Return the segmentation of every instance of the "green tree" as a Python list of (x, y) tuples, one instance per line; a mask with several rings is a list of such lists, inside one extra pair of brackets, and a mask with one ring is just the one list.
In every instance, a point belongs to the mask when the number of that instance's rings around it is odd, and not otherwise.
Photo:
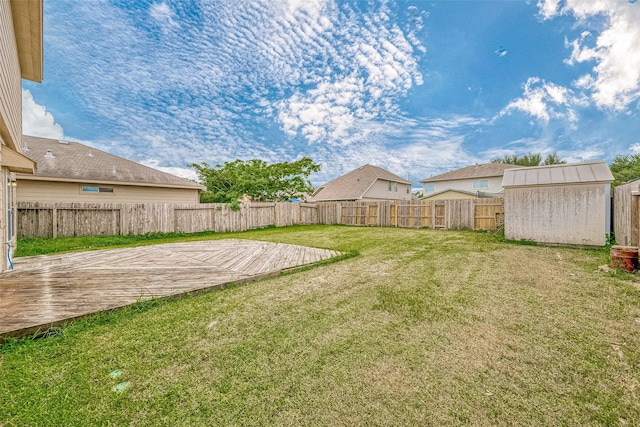
[(506, 155), (500, 158), (495, 158), (490, 161), (493, 163), (501, 163), (525, 166), (553, 165), (556, 164), (564, 164), (567, 162), (560, 158), (556, 151), (547, 155), (544, 159), (544, 161), (541, 153), (528, 153), (521, 156), (515, 155)]
[(614, 180), (612, 184), (614, 187), (623, 183), (640, 178), (640, 154), (634, 154), (630, 155), (619, 155), (615, 157), (610, 165), (610, 169), (614, 177)]
[(244, 161), (238, 160), (217, 165), (213, 168), (204, 162), (200, 164), (192, 164), (188, 166), (195, 169), (202, 183), (207, 187), (207, 191), (202, 192), (200, 199), (202, 203), (230, 203), (237, 206), (238, 200), (247, 194), (253, 201), (283, 201), (307, 192), (314, 190), (308, 178), (311, 173), (320, 171), (320, 166), (307, 157), (293, 162), (282, 162), (269, 165), (263, 160), (255, 159)]
[(566, 164), (566, 161), (561, 159), (557, 153), (558, 152), (552, 152), (546, 156), (542, 164), (545, 165)]

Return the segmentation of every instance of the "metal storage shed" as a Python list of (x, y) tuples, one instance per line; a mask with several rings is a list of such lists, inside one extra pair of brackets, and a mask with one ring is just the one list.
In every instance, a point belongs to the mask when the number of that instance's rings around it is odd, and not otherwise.
[(517, 240), (524, 239), (549, 244), (559, 244), (589, 246), (603, 246), (606, 242), (606, 235), (610, 234), (611, 210), (610, 184), (614, 178), (605, 161), (590, 162), (505, 170), (503, 178), (505, 219), (505, 238)]

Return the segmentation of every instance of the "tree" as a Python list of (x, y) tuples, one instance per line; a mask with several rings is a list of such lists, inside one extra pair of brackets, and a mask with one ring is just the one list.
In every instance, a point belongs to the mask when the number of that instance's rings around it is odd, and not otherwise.
[(195, 170), (203, 184), (207, 187), (207, 191), (201, 193), (200, 201), (204, 203), (231, 203), (237, 206), (238, 200), (247, 194), (253, 201), (283, 201), (307, 192), (311, 192), (313, 187), (308, 179), (309, 175), (320, 170), (320, 166), (307, 157), (296, 161), (276, 163), (269, 165), (263, 160), (255, 159), (244, 161), (238, 159), (231, 162), (226, 162), (222, 165), (218, 164), (213, 168), (206, 163), (188, 165)]
[(629, 181), (640, 178), (640, 154), (633, 154), (631, 155), (619, 155), (615, 157), (610, 165), (610, 169), (614, 177), (612, 184), (614, 187)]
[(567, 162), (560, 158), (556, 151), (549, 154), (543, 159), (541, 153), (528, 153), (521, 156), (515, 155), (506, 155), (501, 158), (495, 158), (490, 161), (493, 163), (501, 163), (525, 166), (553, 165), (556, 164), (564, 164)]

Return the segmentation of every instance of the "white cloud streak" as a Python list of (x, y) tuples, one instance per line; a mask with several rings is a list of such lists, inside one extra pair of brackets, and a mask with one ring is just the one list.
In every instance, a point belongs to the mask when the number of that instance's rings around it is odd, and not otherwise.
[[(364, 141), (369, 133), (367, 121), (380, 120), (397, 111), (399, 102), (413, 86), (424, 83), (416, 62), (425, 50), (418, 38), (425, 14), (412, 9), (415, 19), (410, 28), (400, 29), (391, 16), (397, 12), (383, 4), (379, 6), (360, 4), (338, 6), (331, 0), (266, 0), (239, 2), (233, 0), (205, 1), (189, 4), (168, 0), (152, 3), (150, 7), (132, 4), (121, 10), (109, 1), (97, 0), (90, 2), (69, 1), (66, 7), (47, 8), (45, 15), (52, 24), (46, 39), (46, 50), (74, 60), (63, 62), (70, 100), (96, 117), (109, 127), (112, 138), (96, 141), (97, 145), (134, 160), (144, 160), (141, 153), (150, 152), (162, 165), (179, 166), (203, 160), (213, 164), (237, 158), (262, 158), (267, 161), (289, 160), (298, 155), (295, 146), (300, 143), (343, 146)], [(90, 28), (94, 36), (89, 40), (73, 27), (61, 23), (82, 22), (82, 28)]]

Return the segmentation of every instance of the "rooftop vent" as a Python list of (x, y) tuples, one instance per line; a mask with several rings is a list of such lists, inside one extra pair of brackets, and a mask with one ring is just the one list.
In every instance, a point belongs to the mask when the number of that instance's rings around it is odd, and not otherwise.
[(46, 158), (55, 158), (55, 157), (52, 150), (51, 149), (47, 149), (47, 150), (44, 156)]
[(115, 166), (115, 164), (112, 169), (112, 175), (114, 175), (114, 177), (117, 173)]
[(88, 156), (89, 157), (94, 157), (94, 156), (91, 151), (89, 151)]
[(69, 143), (68, 141), (62, 140), (57, 141), (61, 144), (68, 145)]
[(26, 141), (24, 141), (23, 144), (23, 151), (29, 151), (28, 145)]

